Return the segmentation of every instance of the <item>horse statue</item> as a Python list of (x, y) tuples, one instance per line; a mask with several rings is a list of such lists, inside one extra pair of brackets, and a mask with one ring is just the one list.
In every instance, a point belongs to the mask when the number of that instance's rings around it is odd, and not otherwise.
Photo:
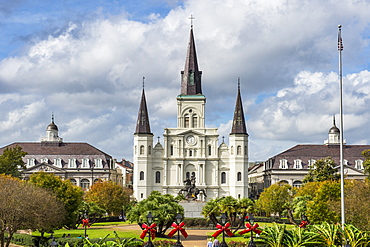
[(205, 197), (207, 197), (206, 193), (204, 189), (198, 189), (195, 185), (195, 176), (192, 176), (191, 179), (187, 178), (184, 182), (185, 184), (185, 188), (183, 188), (178, 192), (179, 196), (181, 194), (183, 194), (187, 200), (197, 200), (200, 193), (203, 193)]

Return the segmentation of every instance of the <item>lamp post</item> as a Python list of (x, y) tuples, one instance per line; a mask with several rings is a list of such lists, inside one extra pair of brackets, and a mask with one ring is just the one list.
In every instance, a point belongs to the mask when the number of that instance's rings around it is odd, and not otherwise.
[[(148, 241), (146, 245), (144, 246), (147, 247), (154, 247), (153, 243), (151, 241), (151, 231), (148, 231)], [(149, 214), (147, 216), (147, 222), (149, 226), (153, 223), (153, 219), (154, 217), (150, 211)]]
[[(182, 243), (180, 241), (180, 230), (178, 230), (177, 235), (177, 241), (173, 247), (183, 247)], [(176, 224), (179, 225), (182, 221), (182, 215), (179, 213), (178, 213), (175, 218)]]
[[(253, 240), (253, 230), (249, 232), (251, 233), (250, 241), (248, 245), (248, 247), (256, 247), (256, 245)], [(255, 220), (254, 216), (252, 215), (254, 214), (250, 214), (249, 219), (248, 219), (251, 226), (252, 227), (253, 227)]]
[[(228, 247), (227, 243), (225, 241), (225, 233), (226, 232), (222, 231), (222, 243), (221, 241), (220, 247)], [(222, 226), (225, 226), (227, 218), (226, 214), (224, 213), (223, 212), (220, 218)]]
[(93, 176), (94, 172), (93, 174), (95, 165), (96, 164), (92, 164), (91, 169), (92, 174), (91, 172), (92, 176), (91, 177), (91, 185), (95, 184), (94, 183), (94, 174)]

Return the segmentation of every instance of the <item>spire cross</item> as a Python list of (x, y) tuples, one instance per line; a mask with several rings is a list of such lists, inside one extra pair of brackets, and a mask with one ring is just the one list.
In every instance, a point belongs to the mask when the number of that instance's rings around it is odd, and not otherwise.
[(52, 111), (52, 121), (54, 124), (54, 113)]
[(157, 139), (158, 137), (158, 143), (160, 143), (160, 137), (158, 135)]
[(143, 75), (143, 80), (142, 85), (143, 83), (143, 88), (144, 90), (145, 81), (145, 77)]
[(224, 136), (222, 137), (223, 141), (222, 141), (224, 144), (224, 139), (225, 137)]
[(240, 77), (238, 77), (238, 90), (240, 90)]
[(191, 15), (188, 19), (192, 20), (191, 21), (191, 28), (193, 28), (193, 21), (195, 18), (192, 14)]

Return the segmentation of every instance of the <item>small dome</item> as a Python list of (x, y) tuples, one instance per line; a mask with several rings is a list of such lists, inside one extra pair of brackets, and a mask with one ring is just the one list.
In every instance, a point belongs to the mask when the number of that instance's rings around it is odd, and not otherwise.
[(331, 127), (329, 131), (329, 134), (335, 134), (340, 133), (340, 131), (335, 125)]
[(54, 130), (58, 131), (58, 127), (53, 123), (55, 122), (53, 122), (48, 125), (46, 130), (48, 131), (49, 130)]

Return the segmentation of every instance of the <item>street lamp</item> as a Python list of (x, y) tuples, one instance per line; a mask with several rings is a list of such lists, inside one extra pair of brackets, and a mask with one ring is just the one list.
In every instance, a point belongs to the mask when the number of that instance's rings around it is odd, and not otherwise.
[[(249, 245), (248, 243), (248, 247), (256, 247), (256, 245), (253, 240), (253, 231), (254, 230), (250, 231), (251, 235)], [(251, 215), (250, 213), (249, 218), (250, 219), (248, 219), (251, 226), (252, 228), (255, 222), (255, 219), (252, 213)]]
[[(87, 229), (87, 226), (85, 222), (84, 225), (84, 236), (86, 239), (87, 235), (87, 231), (86, 233)], [(84, 220), (86, 220), (88, 218), (87, 215), (87, 211), (85, 210), (84, 216)]]
[[(146, 245), (144, 246), (147, 247), (154, 247), (153, 243), (151, 241), (151, 232), (149, 229), (148, 234), (148, 241)], [(153, 219), (154, 217), (150, 211), (149, 214), (147, 216), (147, 222), (149, 226), (153, 223)]]
[[(178, 230), (177, 241), (173, 247), (183, 247), (182, 243), (180, 241), (180, 230)], [(179, 213), (178, 213), (175, 218), (176, 224), (179, 225), (182, 221), (182, 215)]]
[[(222, 239), (223, 239), (220, 245), (220, 247), (228, 247), (227, 243), (225, 241), (225, 233), (226, 232), (222, 231)], [(220, 218), (222, 226), (225, 226), (227, 218), (226, 214), (224, 213), (223, 212)]]
[(92, 164), (91, 169), (92, 174), (91, 181), (91, 185), (95, 184), (94, 183), (94, 174), (93, 176), (94, 172), (93, 174), (94, 170), (95, 164)]

